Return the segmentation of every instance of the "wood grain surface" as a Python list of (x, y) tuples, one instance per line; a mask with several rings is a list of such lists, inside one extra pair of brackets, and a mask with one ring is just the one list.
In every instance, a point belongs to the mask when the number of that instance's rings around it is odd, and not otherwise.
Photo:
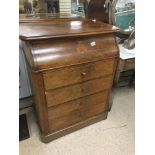
[(45, 142), (49, 141), (69, 133), (100, 120), (106, 119), (109, 107), (109, 100), (112, 88), (115, 73), (119, 57), (119, 53), (115, 37), (115, 35), (119, 30), (114, 28), (110, 25), (97, 21), (88, 20), (66, 21), (57, 20), (55, 21), (28, 22), (20, 23), (20, 40), (21, 38), (24, 51), (32, 77), (32, 82), (34, 90), (36, 112), (41, 131), (42, 139)]

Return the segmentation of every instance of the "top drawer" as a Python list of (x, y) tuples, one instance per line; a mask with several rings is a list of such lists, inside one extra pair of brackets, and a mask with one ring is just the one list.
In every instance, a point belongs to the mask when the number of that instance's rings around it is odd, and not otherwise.
[[(29, 62), (31, 66), (32, 70), (37, 72), (42, 71), (56, 69), (68, 66), (78, 65), (83, 63), (87, 63), (95, 61), (104, 60), (111, 58), (118, 58), (119, 56), (117, 45), (115, 39), (116, 38), (112, 35), (107, 35), (103, 36), (103, 35), (96, 36), (92, 36), (71, 38), (50, 39), (48, 40), (39, 40), (33, 41), (30, 46), (27, 42), (26, 44), (28, 49), (27, 50), (26, 54)], [(33, 49), (33, 52), (30, 51)]]
[(101, 61), (90, 63), (85, 64), (72, 67), (70, 67), (54, 70), (56, 71), (46, 72), (43, 75), (45, 87), (46, 90), (52, 89), (60, 87), (65, 86), (72, 84), (99, 77), (112, 74), (114, 69), (114, 65), (115, 59), (108, 59), (110, 60), (102, 61)]

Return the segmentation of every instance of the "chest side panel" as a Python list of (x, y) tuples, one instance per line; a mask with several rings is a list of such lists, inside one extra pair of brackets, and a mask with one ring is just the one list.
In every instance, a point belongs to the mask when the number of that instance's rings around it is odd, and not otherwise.
[(37, 115), (39, 125), (42, 133), (46, 135), (47, 134), (49, 133), (49, 125), (47, 113), (48, 112), (46, 99), (45, 94), (44, 84), (43, 79), (42, 73), (35, 73), (30, 70), (31, 80), (32, 80), (33, 92), (34, 97), (35, 101), (35, 108)]

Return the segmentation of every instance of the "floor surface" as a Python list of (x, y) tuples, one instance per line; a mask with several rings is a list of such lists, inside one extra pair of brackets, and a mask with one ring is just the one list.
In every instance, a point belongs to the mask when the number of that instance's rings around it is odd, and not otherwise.
[(114, 90), (114, 100), (112, 108), (106, 120), (99, 122), (72, 133), (63, 137), (53, 141), (47, 144), (42, 143), (39, 136), (39, 132), (33, 110), (29, 109), (27, 113), (28, 125), (29, 126), (30, 138), (26, 140), (21, 141), (19, 144), (19, 154), (22, 155), (134, 155), (134, 113), (135, 115), (134, 108), (134, 101), (135, 93), (134, 88), (130, 87), (121, 87), (123, 88), (118, 88)]

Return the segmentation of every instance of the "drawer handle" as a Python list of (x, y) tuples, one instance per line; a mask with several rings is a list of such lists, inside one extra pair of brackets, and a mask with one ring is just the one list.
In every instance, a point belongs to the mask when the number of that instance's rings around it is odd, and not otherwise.
[(83, 103), (82, 104), (81, 100), (79, 104), (82, 105)]
[(86, 73), (84, 72), (81, 73), (82, 76), (86, 76)]

